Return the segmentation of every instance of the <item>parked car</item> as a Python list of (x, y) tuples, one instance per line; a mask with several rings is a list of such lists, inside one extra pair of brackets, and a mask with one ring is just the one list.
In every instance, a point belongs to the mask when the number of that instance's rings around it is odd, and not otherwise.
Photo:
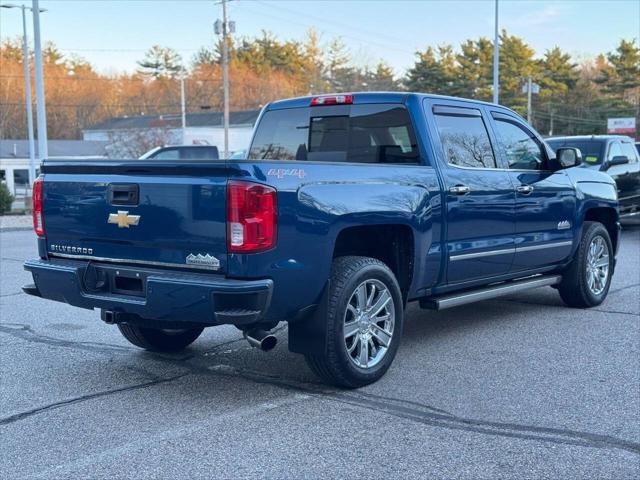
[(262, 111), (246, 160), (212, 162), (139, 160), (130, 162), (46, 160), (34, 188), (34, 221), (40, 257), (24, 263), (34, 282), (23, 289), (27, 294), (100, 311), (105, 323), (115, 324), (131, 343), (153, 351), (177, 351), (191, 344), (209, 325), (234, 324), (253, 345), (269, 351), (277, 341), (270, 331), (281, 321), (288, 321), (288, 349), (303, 354), (312, 370), (329, 383), (354, 388), (378, 380), (389, 369), (401, 342), (406, 303), (416, 301), (422, 308), (439, 310), (542, 286), (554, 286), (569, 307), (587, 308), (602, 304), (609, 290), (620, 238), (615, 183), (604, 173), (580, 167), (580, 151), (574, 148), (549, 149), (540, 136), (514, 112), (501, 106), (464, 99), (405, 93), (361, 93), (289, 99), (272, 103)]
[(208, 159), (216, 160), (219, 159), (219, 152), (217, 146), (203, 145), (180, 145), (176, 146), (166, 146), (154, 148), (139, 158), (141, 159), (174, 160)]
[(232, 153), (229, 157), (229, 159), (234, 160), (236, 160), (245, 159), (247, 155), (247, 151), (246, 149), (244, 150), (239, 150), (235, 152)]
[(616, 135), (595, 135), (591, 136), (578, 136), (558, 137), (547, 139), (547, 143), (554, 149), (565, 147), (572, 147), (580, 149), (583, 157), (583, 167), (605, 172), (615, 180), (618, 192), (621, 215), (634, 215), (640, 213), (640, 154), (634, 146), (634, 140), (628, 136)]

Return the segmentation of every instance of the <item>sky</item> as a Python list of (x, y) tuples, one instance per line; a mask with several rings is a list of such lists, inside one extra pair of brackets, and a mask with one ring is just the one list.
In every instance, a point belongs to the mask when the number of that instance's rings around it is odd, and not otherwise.
[[(383, 59), (400, 75), (414, 63), (416, 50), (443, 44), (458, 45), (468, 38), (494, 37), (494, 0), (414, 0), (309, 1), (233, 0), (228, 5), (229, 19), (236, 21), (236, 36), (257, 36), (263, 29), (274, 33), (278, 38), (303, 40), (308, 29), (313, 27), (320, 33), (323, 44), (339, 36), (349, 49), (355, 65), (372, 65)], [(219, 1), (209, 0), (40, 0), (40, 6), (48, 11), (41, 15), (42, 41), (53, 41), (66, 54), (77, 54), (88, 60), (102, 73), (133, 72), (146, 49), (156, 44), (174, 48), (188, 61), (201, 46), (214, 44), (213, 22), (222, 15)], [(500, 28), (521, 37), (536, 50), (538, 56), (557, 45), (572, 55), (575, 61), (583, 61), (614, 49), (622, 38), (640, 40), (640, 0), (499, 0)], [(21, 35), (22, 28), (19, 10), (0, 9), (0, 40)], [(18, 3), (22, 0), (0, 0), (0, 4)]]

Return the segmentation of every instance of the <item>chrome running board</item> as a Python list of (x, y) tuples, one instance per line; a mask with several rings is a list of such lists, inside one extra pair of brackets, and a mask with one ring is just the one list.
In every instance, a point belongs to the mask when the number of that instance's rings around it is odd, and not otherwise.
[(479, 301), (495, 298), (501, 296), (539, 287), (557, 285), (563, 278), (559, 275), (545, 275), (516, 280), (478, 289), (461, 292), (435, 297), (420, 299), (420, 307), (426, 309), (441, 310)]

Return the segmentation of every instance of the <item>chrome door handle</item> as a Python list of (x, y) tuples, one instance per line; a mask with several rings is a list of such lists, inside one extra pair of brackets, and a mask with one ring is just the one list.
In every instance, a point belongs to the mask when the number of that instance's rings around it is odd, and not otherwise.
[(450, 187), (449, 190), (450, 193), (458, 195), (464, 195), (469, 193), (470, 192), (470, 188), (468, 186), (464, 185), (455, 185), (457, 186)]
[(533, 192), (534, 188), (533, 186), (527, 185), (522, 185), (515, 188), (516, 192), (521, 193), (527, 195)]

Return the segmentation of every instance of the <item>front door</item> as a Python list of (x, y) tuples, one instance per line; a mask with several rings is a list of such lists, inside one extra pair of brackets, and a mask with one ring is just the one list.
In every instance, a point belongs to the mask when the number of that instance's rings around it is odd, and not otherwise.
[(605, 159), (605, 165), (616, 157), (627, 157), (628, 163), (610, 166), (605, 172), (612, 177), (616, 183), (620, 208), (620, 215), (636, 212), (640, 201), (640, 169), (634, 144), (630, 141), (621, 141), (617, 140), (610, 143)]
[(447, 276), (448, 283), (458, 283), (479, 278), (495, 277), (509, 272), (514, 254), (514, 189), (508, 171), (499, 168), (489, 132), (481, 110), (476, 106), (470, 107), (430, 104), (437, 133), (434, 143), (441, 165), (446, 191), (447, 231), (446, 235), (448, 255)]
[(571, 254), (576, 210), (576, 198), (573, 185), (565, 171), (561, 170), (554, 172), (549, 169), (549, 161), (546, 150), (541, 139), (521, 121), (517, 117), (500, 112), (492, 112), (493, 122), (500, 154), (508, 166), (511, 179), (515, 187), (515, 213), (516, 217), (515, 244), (516, 250), (511, 272), (521, 271), (560, 263)]

